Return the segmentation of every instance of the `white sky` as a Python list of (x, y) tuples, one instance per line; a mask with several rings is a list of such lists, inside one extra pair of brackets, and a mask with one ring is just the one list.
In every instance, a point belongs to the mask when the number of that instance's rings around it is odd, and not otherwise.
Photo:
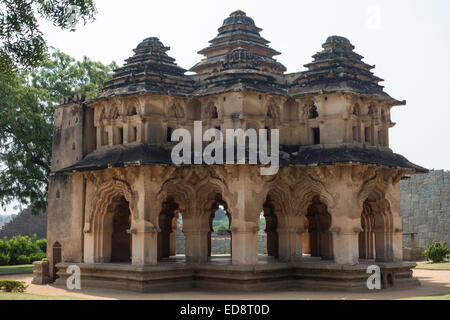
[(374, 74), (386, 80), (382, 84), (388, 94), (400, 100), (407, 99), (407, 105), (393, 108), (392, 118), (397, 124), (390, 132), (390, 147), (413, 162), (430, 169), (450, 169), (450, 130), (449, 126), (450, 116), (450, 0), (413, 1), (401, 0), (372, 1), (356, 0), (321, 0), (317, 1), (281, 0), (239, 0), (215, 1), (193, 0), (189, 1), (95, 0), (98, 12), (95, 21), (84, 26), (80, 24), (76, 32), (62, 31), (43, 21), (42, 30), (49, 44), (78, 59), (84, 56), (107, 63), (114, 60), (120, 65), (133, 54), (132, 50), (146, 37), (155, 36), (172, 49), (168, 52), (182, 68), (188, 69), (203, 58), (196, 52), (208, 45), (208, 41), (215, 37), (223, 21), (231, 12), (241, 9), (254, 19), (257, 26), (263, 29), (261, 35), (271, 42), (271, 47), (283, 53), (276, 59), (286, 66), (289, 73), (304, 70), (303, 65), (312, 61), (311, 56), (321, 50), (321, 46), (329, 35), (345, 36), (356, 46), (355, 51), (365, 57), (364, 62), (375, 66)]

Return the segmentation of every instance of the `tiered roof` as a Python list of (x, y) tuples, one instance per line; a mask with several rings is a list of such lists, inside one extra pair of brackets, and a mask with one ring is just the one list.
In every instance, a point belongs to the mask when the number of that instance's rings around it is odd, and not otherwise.
[(248, 17), (245, 12), (239, 10), (230, 14), (228, 18), (224, 20), (222, 27), (218, 29), (219, 33), (217, 37), (210, 41), (211, 45), (197, 53), (207, 56), (190, 70), (199, 74), (218, 71), (225, 69), (223, 64), (227, 64), (228, 54), (236, 49), (250, 51), (257, 64), (254, 66), (259, 70), (281, 74), (287, 69), (272, 57), (281, 54), (268, 46), (270, 42), (260, 36), (261, 29), (256, 26), (252, 18)]
[(174, 64), (176, 60), (166, 54), (170, 47), (165, 47), (157, 37), (151, 37), (142, 41), (134, 50), (135, 54), (126, 60), (124, 66), (116, 70), (112, 79), (106, 82), (102, 91), (97, 98), (101, 98), (116, 95), (121, 95), (141, 93), (153, 93), (183, 95), (188, 94), (192, 89), (193, 81), (183, 74), (187, 71)]
[(324, 49), (313, 56), (314, 62), (304, 65), (309, 71), (302, 72), (292, 84), (289, 93), (293, 96), (322, 93), (347, 92), (353, 92), (378, 96), (391, 100), (398, 104), (404, 104), (392, 98), (383, 91), (383, 86), (379, 85), (382, 79), (375, 76), (371, 71), (375, 66), (368, 65), (362, 61), (363, 57), (353, 51), (354, 47), (347, 38), (337, 36), (332, 36), (327, 38), (326, 42), (322, 46)]

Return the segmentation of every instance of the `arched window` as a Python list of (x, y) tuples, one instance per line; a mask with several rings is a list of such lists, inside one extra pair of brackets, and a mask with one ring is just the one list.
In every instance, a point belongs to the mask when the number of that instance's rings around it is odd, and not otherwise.
[(361, 110), (359, 105), (357, 104), (355, 104), (353, 108), (352, 114), (355, 115), (359, 115), (361, 114)]
[(381, 112), (381, 119), (382, 121), (386, 121), (386, 113), (384, 109), (382, 109)]
[(218, 112), (216, 107), (214, 107), (212, 111), (211, 118), (213, 119), (217, 119), (218, 117)]
[(53, 244), (52, 249), (52, 263), (53, 271), (52, 273), (54, 282), (58, 277), (57, 274), (58, 269), (57, 271), (56, 264), (63, 262), (62, 261), (62, 248), (61, 244), (57, 241)]
[(317, 112), (317, 108), (314, 104), (310, 106), (308, 114), (309, 115), (309, 119), (315, 119), (319, 117), (318, 110)]

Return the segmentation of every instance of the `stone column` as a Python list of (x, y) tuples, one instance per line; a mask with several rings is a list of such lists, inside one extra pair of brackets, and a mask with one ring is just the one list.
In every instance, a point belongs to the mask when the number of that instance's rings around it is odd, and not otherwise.
[(97, 147), (96, 145), (97, 150), (101, 148), (102, 144), (103, 136), (103, 127), (99, 125), (99, 126), (96, 127), (96, 139)]
[(158, 261), (157, 251), (157, 229), (147, 221), (142, 220), (136, 223), (137, 227), (129, 231), (132, 235), (132, 265), (156, 265)]
[(133, 186), (134, 195), (129, 207), (132, 209), (132, 220), (130, 230), (132, 237), (132, 265), (156, 265), (158, 262), (158, 233), (161, 231), (159, 227), (159, 216), (162, 210), (162, 201), (157, 197), (161, 184), (159, 180), (160, 172), (154, 167), (141, 168), (142, 174), (138, 177)]
[(183, 231), (185, 235), (185, 246), (186, 260), (189, 262), (206, 262), (208, 259), (208, 234), (210, 230), (208, 223), (208, 217), (191, 216), (183, 217)]
[(112, 125), (108, 125), (107, 127), (106, 125), (106, 130), (108, 133), (108, 146), (110, 146), (114, 145), (114, 132), (113, 128), (114, 129)]
[(359, 263), (359, 249), (358, 245), (359, 239), (359, 233), (363, 231), (358, 225), (357, 221), (348, 221), (348, 225), (341, 224), (341, 226), (336, 226), (331, 228), (333, 239), (333, 253), (335, 264), (350, 265), (355, 265)]
[(278, 251), (279, 255), (279, 260), (283, 262), (297, 261), (301, 260), (303, 253), (302, 235), (304, 231), (304, 221), (302, 216), (292, 217), (286, 216), (282, 216), (278, 219), (279, 225), (278, 230), (279, 247)]
[(170, 234), (170, 253), (169, 251), (170, 256), (175, 256), (176, 254), (176, 237), (178, 229), (178, 227), (177, 223), (178, 219), (176, 217), (172, 219), (172, 229), (171, 227), (172, 232)]
[(258, 233), (259, 227), (257, 223), (247, 222), (242, 223), (238, 227), (238, 221), (234, 219), (231, 229), (232, 235), (232, 265), (256, 265), (258, 262)]

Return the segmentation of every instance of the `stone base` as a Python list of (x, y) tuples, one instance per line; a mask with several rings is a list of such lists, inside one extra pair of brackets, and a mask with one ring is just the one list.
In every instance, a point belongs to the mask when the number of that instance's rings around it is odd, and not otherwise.
[(43, 285), (47, 284), (50, 282), (49, 271), (49, 265), (48, 261), (35, 261), (33, 264), (35, 268), (33, 274), (32, 284)]
[[(81, 270), (81, 287), (103, 287), (145, 292), (172, 291), (193, 288), (200, 288), (221, 291), (237, 290), (242, 291), (253, 291), (283, 289), (318, 289), (368, 292), (366, 282), (370, 275), (365, 272), (370, 264), (361, 264), (353, 266), (336, 265), (331, 262), (321, 261), (315, 262), (281, 263), (277, 262), (261, 264), (254, 266), (234, 266), (229, 263), (216, 263), (212, 262), (203, 264), (163, 262), (156, 266), (135, 266), (128, 264), (77, 264)], [(401, 262), (397, 263), (377, 263), (381, 270), (383, 288), (420, 285), (419, 281), (412, 277), (412, 270), (417, 264), (408, 262)], [(61, 263), (57, 265), (59, 277), (56, 281), (56, 285), (66, 286), (67, 277), (66, 270), (70, 263)]]

